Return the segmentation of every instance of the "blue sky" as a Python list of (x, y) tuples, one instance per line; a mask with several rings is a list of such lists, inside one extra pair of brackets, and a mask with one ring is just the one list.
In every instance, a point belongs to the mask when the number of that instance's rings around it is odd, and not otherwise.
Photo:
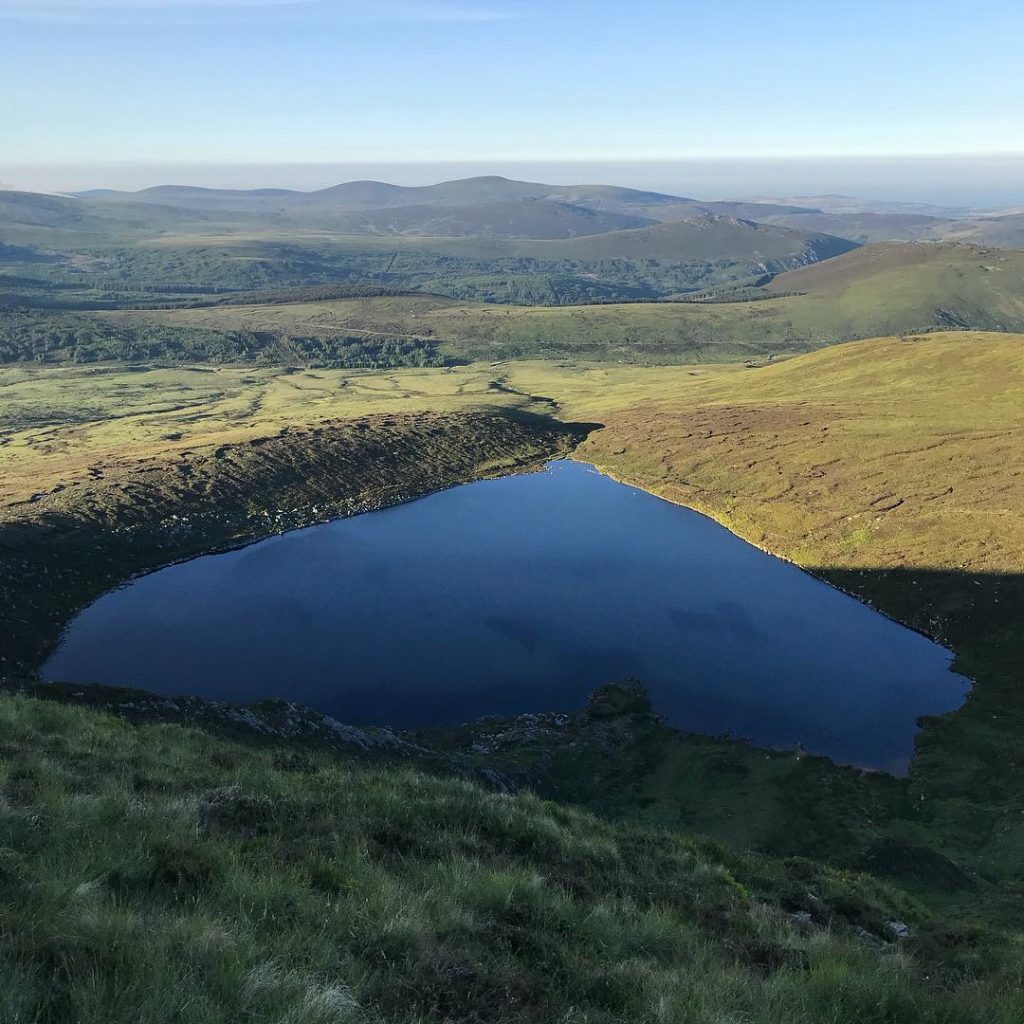
[(587, 3), (576, 0), (232, 0), (0, 0), (0, 159), (4, 164), (116, 162), (288, 162), (666, 159), (703, 157), (1024, 152), (1024, 73), (1018, 49), (1024, 37), (1024, 3), (819, 0)]

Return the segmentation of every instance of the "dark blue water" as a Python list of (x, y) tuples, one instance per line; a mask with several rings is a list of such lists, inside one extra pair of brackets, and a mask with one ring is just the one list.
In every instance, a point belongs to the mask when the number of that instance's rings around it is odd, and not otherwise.
[(482, 715), (575, 708), (596, 685), (629, 675), (644, 680), (657, 709), (681, 730), (744, 737), (765, 745), (792, 747), (796, 742), (841, 761), (899, 772), (911, 758), (917, 716), (946, 712), (961, 705), (969, 683), (949, 670), (949, 652), (791, 566), (752, 547), (701, 515), (603, 477), (587, 465), (558, 461), (542, 473), (469, 484), (397, 507), (279, 536), (237, 551), (209, 556), (161, 570), (104, 596), (77, 617), (44, 672), (50, 680), (128, 685), (168, 693), (186, 692), (245, 703), (272, 695), (306, 703), (350, 723), (405, 725), (462, 722)]

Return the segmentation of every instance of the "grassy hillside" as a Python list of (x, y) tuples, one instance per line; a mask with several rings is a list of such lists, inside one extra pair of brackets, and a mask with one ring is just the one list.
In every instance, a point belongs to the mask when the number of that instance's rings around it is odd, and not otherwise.
[[(838, 347), (771, 367), (725, 375), (700, 372), (688, 382), (660, 371), (636, 377), (629, 386), (633, 404), (599, 416), (606, 428), (592, 435), (578, 453), (615, 475), (706, 512), (755, 543), (799, 563), (955, 649), (958, 670), (977, 681), (966, 706), (952, 715), (927, 722), (913, 763), (906, 831), (934, 830), (946, 851), (1015, 889), (1024, 881), (1018, 857), (1024, 772), (1024, 663), (1017, 633), (1024, 610), (1024, 457), (1018, 439), (1024, 426), (1024, 336), (938, 334), (916, 339), (871, 341)], [(577, 382), (567, 371), (563, 392), (566, 415), (594, 415), (599, 380)], [(509, 377), (520, 390), (543, 385), (549, 394), (560, 394), (553, 373), (526, 366)], [(668, 776), (655, 790), (674, 800)]]
[[(132, 312), (103, 316), (120, 330), (137, 323), (227, 331), (266, 331), (276, 335), (329, 337), (366, 334), (435, 344), (442, 359), (560, 358), (571, 357), (671, 363), (755, 359), (810, 350), (841, 341), (890, 334), (954, 328), (1024, 330), (1024, 254), (953, 244), (886, 243), (870, 246), (777, 276), (748, 302), (637, 303), (535, 308), (463, 303), (427, 296), (382, 296), (333, 301)], [(551, 245), (590, 245), (615, 236), (599, 236)]]
[[(673, 491), (685, 504), (713, 508), (716, 517), (765, 546), (808, 564), (882, 569), (907, 565), (986, 572), (1024, 571), (1024, 515), (1017, 514), (1024, 451), (1017, 452), (1014, 437), (1024, 426), (1024, 336), (962, 332), (847, 344), (756, 370), (700, 373), (682, 388), (676, 370), (659, 385), (657, 373), (646, 377), (648, 392), (633, 392), (633, 407), (604, 415), (605, 429), (593, 435), (579, 454), (602, 454), (626, 441), (621, 430), (628, 421), (643, 431), (612, 464), (617, 474), (634, 459), (643, 461), (642, 477), (657, 474), (668, 487), (680, 479), (692, 480), (692, 496)], [(595, 415), (599, 413), (598, 381), (580, 383), (581, 400), (567, 393), (564, 407), (566, 415)], [(542, 384), (558, 395), (558, 375), (526, 366), (508, 375), (522, 391)], [(653, 443), (663, 428), (649, 418), (687, 424), (672, 452)], [(766, 443), (754, 465), (742, 461), (759, 449), (759, 440)], [(770, 448), (763, 433), (776, 437)]]
[(178, 368), (132, 367), (6, 368), (0, 371), (0, 508), (3, 518), (65, 511), (83, 488), (100, 488), (82, 500), (102, 505), (99, 493), (148, 462), (171, 467), (171, 475), (189, 490), (190, 472), (179, 474), (175, 466), (193, 456), (210, 456), (209, 467), (226, 460), (211, 457), (217, 450), (250, 447), (254, 456), (267, 438), (281, 437), (312, 445), (305, 432), (375, 416), (402, 417), (418, 413), (467, 414), (481, 408), (550, 407), (550, 403), (536, 403), (500, 389), (500, 375), (487, 366), (432, 369), (292, 371), (276, 367), (213, 368), (187, 366)]
[[(51, 196), (0, 189), (0, 263), (45, 260), (45, 253), (33, 250), (60, 244), (83, 246), (95, 244), (108, 234), (111, 225), (102, 217), (93, 215), (87, 205), (68, 197)], [(22, 256), (15, 247), (28, 247), (29, 251)]]
[(0, 223), (4, 225), (5, 234), (15, 225), (50, 227), (89, 228), (93, 222), (87, 215), (85, 204), (71, 198), (0, 189)]
[[(1012, 971), (1001, 969), (997, 935), (956, 933), (912, 900), (868, 878), (729, 854), (712, 844), (611, 824), (525, 796), (503, 797), (457, 781), (283, 744), (246, 745), (175, 726), (130, 726), (95, 712), (5, 696), (0, 699), (4, 842), (0, 888), (7, 939), (0, 954), (0, 1013), (6, 1020), (92, 1024), (201, 1024), (230, 1019), (258, 1022), (579, 1022), (739, 1020), (760, 1024), (1012, 1024), (1024, 1010)], [(911, 937), (896, 942), (897, 926)]]
[(916, 326), (960, 326), (984, 330), (1012, 330), (1019, 327), (1024, 309), (1024, 257), (1015, 251), (944, 243), (887, 243), (858, 249), (825, 266), (816, 274), (805, 268), (777, 278), (765, 288), (770, 293), (801, 292), (802, 302), (795, 303), (806, 323), (832, 321), (850, 337), (854, 329), (880, 334), (895, 333)]
[[(465, 237), (334, 238), (332, 244), (348, 248), (365, 245), (367, 252), (396, 252), (406, 255), (416, 252), (432, 252), (451, 258), (486, 260), (528, 260), (556, 264), (567, 261), (578, 271), (580, 264), (613, 260), (696, 262), (733, 261), (757, 268), (762, 262), (798, 265), (848, 250), (854, 246), (839, 240), (716, 215), (703, 215), (691, 221), (594, 234), (575, 239), (515, 238), (506, 239), (479, 237), (479, 232)], [(225, 244), (234, 247), (255, 246), (270, 240), (267, 232), (257, 236), (211, 237), (204, 240), (209, 245)], [(170, 236), (160, 242), (162, 248), (179, 247), (200, 242), (200, 238)], [(307, 244), (329, 241), (324, 232), (304, 237)], [(452, 212), (441, 211), (435, 215), (442, 218), (458, 218), (459, 208)], [(537, 210), (537, 202), (516, 204), (516, 209)], [(540, 208), (557, 210), (566, 204), (549, 204)], [(380, 216), (395, 216), (394, 211)]]

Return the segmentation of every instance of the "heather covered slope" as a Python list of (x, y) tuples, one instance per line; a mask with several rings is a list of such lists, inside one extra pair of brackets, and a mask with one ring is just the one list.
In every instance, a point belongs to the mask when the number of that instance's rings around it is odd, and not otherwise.
[[(591, 435), (577, 453), (614, 475), (706, 512), (746, 539), (792, 560), (947, 645), (957, 653), (956, 668), (976, 682), (961, 711), (925, 722), (912, 768), (904, 837), (936, 843), (961, 863), (970, 863), (1009, 893), (1019, 892), (1024, 714), (1024, 665), (1019, 635), (1024, 609), (1024, 450), (1018, 441), (1024, 428), (1024, 337), (959, 333), (904, 339), (882, 339), (844, 345), (761, 369), (672, 381), (662, 370), (639, 375), (623, 398), (633, 400), (601, 417), (606, 429)], [(592, 405), (581, 385), (575, 400), (566, 376), (565, 414), (582, 416)], [(672, 803), (671, 776), (655, 789)], [(512, 378), (525, 391), (533, 385), (525, 370)], [(559, 393), (550, 377), (542, 381), (550, 393)]]

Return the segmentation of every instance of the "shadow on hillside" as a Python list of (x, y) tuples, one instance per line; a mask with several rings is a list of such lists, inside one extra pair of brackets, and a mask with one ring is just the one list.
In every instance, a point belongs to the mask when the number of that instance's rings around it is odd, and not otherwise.
[(136, 575), (203, 553), (248, 543), (275, 533), (391, 505), (482, 477), (530, 470), (551, 459), (564, 458), (598, 425), (562, 423), (538, 412), (512, 408), (453, 413), (380, 414), (304, 429), (286, 428), (272, 436), (182, 454), (97, 474), (93, 478), (4, 510), (0, 526), (0, 676), (34, 671), (49, 653), (72, 614), (105, 591)]

